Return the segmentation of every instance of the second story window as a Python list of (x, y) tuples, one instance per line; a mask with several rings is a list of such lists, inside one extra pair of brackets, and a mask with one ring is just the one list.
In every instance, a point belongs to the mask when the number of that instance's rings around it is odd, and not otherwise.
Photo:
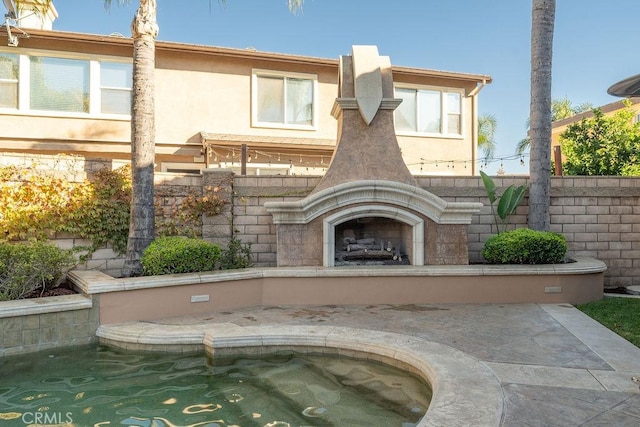
[(125, 59), (118, 61), (85, 57), (71, 57), (63, 53), (59, 55), (17, 54), (0, 51), (0, 110), (14, 110), (12, 112), (42, 115), (81, 116), (106, 116), (127, 119), (131, 111), (132, 64)]
[(31, 56), (30, 61), (30, 110), (76, 112), (89, 113), (89, 61), (40, 56)]
[(0, 108), (17, 108), (18, 102), (18, 55), (5, 53), (0, 53)]
[(314, 125), (314, 116), (315, 110), (314, 106), (315, 96), (315, 76), (300, 75), (296, 74), (279, 75), (271, 73), (258, 71), (253, 74), (253, 126), (312, 129)]
[(447, 136), (460, 137), (462, 133), (462, 91), (425, 88), (423, 89), (415, 88), (395, 87), (395, 96), (402, 99), (402, 102), (395, 112), (395, 125), (397, 133), (414, 134), (423, 134), (427, 136)]
[(124, 63), (104, 62), (100, 62), (100, 85), (101, 107), (101, 112), (105, 114), (130, 114), (131, 106), (131, 93), (132, 71), (131, 64)]

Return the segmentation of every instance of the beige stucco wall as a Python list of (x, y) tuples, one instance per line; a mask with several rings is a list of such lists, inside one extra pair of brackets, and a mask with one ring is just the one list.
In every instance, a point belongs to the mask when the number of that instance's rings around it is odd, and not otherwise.
[[(337, 91), (337, 73), (334, 67), (312, 67), (286, 63), (259, 61), (250, 61), (243, 59), (214, 57), (210, 55), (186, 55), (159, 51), (156, 66), (156, 105), (157, 117), (163, 119), (157, 121), (158, 143), (178, 144), (187, 142), (201, 131), (216, 133), (277, 136), (296, 138), (336, 138), (336, 123), (330, 113)], [(253, 69), (266, 69), (276, 71), (313, 74), (318, 76), (318, 121), (315, 131), (253, 127), (251, 121), (251, 78)], [(196, 142), (200, 143), (199, 135)]]
[[(303, 138), (307, 141), (323, 141), (330, 146), (337, 136), (337, 121), (330, 115), (337, 93), (338, 59), (309, 58), (296, 56), (158, 42), (156, 53), (155, 99), (156, 111), (156, 162), (159, 171), (164, 163), (203, 164), (201, 132), (222, 134), (285, 138), (278, 143), (303, 144), (295, 139)], [(0, 109), (4, 130), (0, 138), (0, 151), (77, 154), (88, 157), (127, 159), (130, 155), (130, 120), (126, 117), (118, 118), (80, 114), (74, 115)], [(313, 130), (256, 127), (251, 123), (251, 76), (254, 69), (317, 75), (317, 121)], [(442, 173), (458, 175), (472, 175), (472, 167), (465, 169), (462, 162), (472, 160), (474, 155), (474, 97), (464, 96), (463, 101), (463, 134), (461, 138), (442, 138), (399, 136), (399, 142), (406, 162), (414, 173)], [(31, 52), (65, 54), (71, 57), (81, 55), (85, 58), (127, 60), (131, 57), (132, 47), (129, 39), (55, 32), (34, 31), (30, 38), (22, 40), (19, 48), (0, 47), (0, 52), (27, 54)], [(394, 71), (394, 80), (398, 83), (423, 86), (461, 89), (468, 95), (475, 89), (478, 83), (476, 77), (465, 78), (455, 72), (456, 78), (429, 75), (429, 70), (399, 68)], [(319, 173), (319, 169), (296, 167), (294, 174)], [(437, 160), (456, 161), (455, 168), (448, 168), (446, 163), (433, 163)], [(351, 52), (347, 41), (344, 47), (345, 55)], [(323, 161), (328, 164), (330, 153)], [(253, 149), (261, 148), (254, 143)]]

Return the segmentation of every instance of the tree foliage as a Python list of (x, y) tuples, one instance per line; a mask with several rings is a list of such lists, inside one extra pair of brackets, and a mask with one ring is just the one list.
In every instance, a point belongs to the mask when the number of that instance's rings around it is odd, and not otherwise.
[(485, 158), (490, 158), (494, 156), (496, 148), (495, 135), (497, 124), (497, 120), (495, 116), (490, 114), (483, 114), (478, 117), (478, 148), (482, 150)]
[(634, 112), (629, 101), (625, 101), (625, 108), (610, 116), (605, 116), (600, 109), (593, 109), (594, 116), (568, 126), (566, 130), (560, 137), (561, 146), (565, 159), (563, 166), (563, 173), (567, 175), (640, 175), (640, 165), (638, 165), (640, 150), (640, 123), (633, 123)]
[[(551, 104), (552, 122), (553, 122), (569, 118), (573, 116), (593, 109), (593, 104), (586, 102), (576, 105), (575, 105), (566, 97), (559, 99), (552, 99)], [(519, 141), (516, 147), (516, 154), (522, 155), (529, 149), (530, 143), (529, 137), (527, 136)], [(528, 131), (530, 122), (528, 119), (526, 126)]]

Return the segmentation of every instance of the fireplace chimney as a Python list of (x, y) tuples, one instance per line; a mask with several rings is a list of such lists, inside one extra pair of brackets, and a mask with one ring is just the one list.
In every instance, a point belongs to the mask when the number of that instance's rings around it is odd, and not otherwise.
[(382, 180), (399, 182), (414, 186), (418, 185), (404, 162), (395, 133), (393, 113), (402, 100), (394, 98), (393, 78), (389, 56), (379, 56), (377, 46), (356, 46), (352, 46), (352, 55), (340, 56), (340, 62), (338, 95), (331, 114), (338, 120), (338, 140), (329, 168), (313, 192), (317, 192), (344, 182), (364, 180)]

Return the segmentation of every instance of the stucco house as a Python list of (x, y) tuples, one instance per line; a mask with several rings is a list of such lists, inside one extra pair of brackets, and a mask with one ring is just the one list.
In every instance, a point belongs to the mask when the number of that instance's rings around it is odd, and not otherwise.
[[(331, 160), (337, 133), (337, 122), (331, 115), (338, 89), (338, 58), (330, 59), (238, 49), (158, 41), (156, 48), (156, 163), (158, 171), (198, 172), (206, 167), (239, 169), (244, 147), (246, 174), (322, 174)], [(130, 115), (132, 56), (132, 39), (123, 36), (73, 33), (45, 29), (21, 28), (29, 37), (20, 38), (17, 46), (8, 43), (7, 25), (0, 28), (0, 118), (3, 124), (0, 136), (0, 153), (56, 154), (63, 153), (122, 162), (130, 158)], [(395, 113), (395, 125), (404, 160), (413, 174), (471, 175), (476, 174), (478, 94), (491, 80), (491, 76), (396, 66), (392, 67), (395, 95), (403, 101)], [(345, 44), (345, 54), (349, 54), (351, 47)], [(15, 35), (19, 29), (10, 27)]]

